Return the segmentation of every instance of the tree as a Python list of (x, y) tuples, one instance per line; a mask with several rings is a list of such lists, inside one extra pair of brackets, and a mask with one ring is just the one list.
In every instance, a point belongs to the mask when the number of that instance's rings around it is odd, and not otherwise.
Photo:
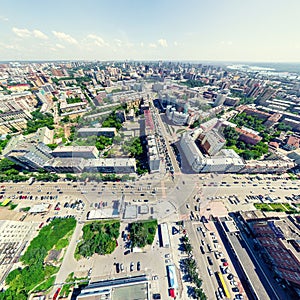
[(4, 159), (0, 160), (0, 172), (2, 172), (13, 169), (14, 168), (17, 166), (15, 163), (6, 158), (2, 158)]
[(51, 144), (47, 144), (48, 147), (52, 150), (54, 150), (58, 145), (55, 143)]
[(286, 123), (280, 122), (277, 126), (277, 130), (284, 131), (288, 131), (292, 130), (292, 127), (289, 125), (284, 124)]

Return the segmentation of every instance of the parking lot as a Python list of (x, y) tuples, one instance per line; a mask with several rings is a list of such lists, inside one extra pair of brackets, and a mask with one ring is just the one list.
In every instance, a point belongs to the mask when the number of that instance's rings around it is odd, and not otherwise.
[(158, 239), (158, 235), (156, 235), (153, 245), (145, 247), (144, 252), (131, 252), (125, 244), (129, 242), (123, 237), (128, 233), (126, 230), (126, 224), (121, 224), (120, 230), (123, 235), (121, 234), (117, 241), (118, 242), (118, 246), (112, 254), (103, 256), (95, 255), (89, 259), (83, 259), (81, 264), (85, 264), (87, 270), (91, 270), (90, 274), (92, 282), (93, 282), (105, 279), (113, 279), (128, 276), (132, 276), (144, 274), (148, 275), (150, 281), (150, 290), (152, 294), (159, 293), (161, 294), (162, 299), (168, 299), (168, 282), (166, 276), (166, 260), (165, 256), (169, 253), (169, 250), (164, 248), (159, 247)]

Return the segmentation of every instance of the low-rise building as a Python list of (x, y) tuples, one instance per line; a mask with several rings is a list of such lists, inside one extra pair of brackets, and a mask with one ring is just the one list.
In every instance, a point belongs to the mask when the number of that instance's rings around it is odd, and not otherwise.
[(262, 137), (254, 133), (252, 133), (244, 129), (243, 129), (236, 127), (235, 126), (235, 130), (239, 133), (239, 139), (244, 142), (248, 144), (255, 145), (262, 140)]
[(43, 143), (26, 136), (21, 135), (12, 137), (3, 151), (3, 155), (10, 160), (23, 167), (27, 169), (37, 170), (44, 167), (43, 166), (46, 162), (53, 157), (51, 154), (51, 149)]
[(96, 159), (90, 159), (85, 161), (84, 164), (84, 172), (116, 173), (135, 173), (136, 171), (136, 160), (133, 158), (100, 158)]
[(292, 288), (299, 291), (300, 287), (300, 257), (299, 253), (300, 249), (298, 241), (299, 239), (299, 222), (293, 217), (277, 218), (267, 217), (255, 219), (257, 218), (248, 219), (246, 222), (253, 234), (255, 239), (257, 242), (256, 247), (259, 251), (266, 262), (277, 276)]
[(258, 173), (275, 173), (277, 174), (284, 173), (288, 170), (294, 167), (295, 165), (291, 159), (281, 160), (283, 159), (280, 159), (276, 160), (269, 160), (255, 161), (257, 160), (251, 161), (246, 161), (245, 164), (244, 168), (239, 172), (241, 173)]
[(114, 137), (117, 133), (116, 128), (107, 128), (109, 127), (100, 128), (96, 127), (98, 128), (81, 128), (77, 131), (79, 136), (85, 138), (91, 136), (99, 136)]
[(69, 158), (78, 157), (87, 159), (96, 158), (99, 156), (99, 152), (97, 148), (94, 146), (60, 146), (58, 147), (52, 151), (52, 157)]
[(43, 167), (46, 171), (50, 172), (63, 173), (80, 173), (83, 171), (84, 167), (84, 162), (85, 162), (84, 158), (75, 157), (69, 158), (63, 158), (57, 157), (49, 160), (45, 163)]

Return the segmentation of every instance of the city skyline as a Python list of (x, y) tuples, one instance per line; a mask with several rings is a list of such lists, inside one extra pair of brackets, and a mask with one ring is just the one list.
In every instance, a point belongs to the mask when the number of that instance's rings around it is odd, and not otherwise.
[(155, 60), (240, 61), (267, 62), (300, 62), (300, 41), (295, 38), (299, 26), (297, 22), (297, 13), (300, 8), (300, 2), (292, 0), (287, 4), (282, 0), (273, 1), (267, 0), (262, 3), (257, 0), (245, 3), (234, 0), (209, 3), (193, 0), (188, 2), (163, 0), (159, 1), (155, 0), (148, 3), (134, 0), (129, 3), (122, 1), (115, 1), (109, 4), (102, 1), (86, 1), (83, 8), (77, 1), (53, 1), (49, 3), (39, 3), (33, 0), (25, 3), (17, 1), (2, 3), (2, 9), (0, 15), (0, 60)]

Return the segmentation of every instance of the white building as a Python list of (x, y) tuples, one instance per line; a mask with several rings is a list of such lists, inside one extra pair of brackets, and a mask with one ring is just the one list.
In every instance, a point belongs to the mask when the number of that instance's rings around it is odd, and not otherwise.
[(182, 112), (176, 111), (176, 108), (171, 106), (172, 105), (168, 105), (166, 109), (166, 114), (167, 118), (175, 124), (178, 125), (183, 125), (187, 124), (189, 118), (189, 114), (188, 113), (184, 113)]

